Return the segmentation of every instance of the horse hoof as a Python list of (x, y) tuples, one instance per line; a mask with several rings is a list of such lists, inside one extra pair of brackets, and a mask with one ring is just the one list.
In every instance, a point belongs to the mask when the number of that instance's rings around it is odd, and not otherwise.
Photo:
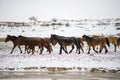
[(61, 55), (61, 53), (58, 54)]
[(86, 53), (89, 54), (91, 53)]
[(108, 51), (105, 51), (106, 54)]

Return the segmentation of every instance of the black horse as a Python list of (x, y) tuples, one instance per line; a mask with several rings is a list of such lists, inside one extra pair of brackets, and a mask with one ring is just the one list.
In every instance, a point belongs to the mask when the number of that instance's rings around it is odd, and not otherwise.
[(60, 46), (60, 50), (59, 54), (62, 54), (62, 49), (67, 53), (68, 53), (67, 50), (66, 46), (68, 46), (72, 45), (72, 48), (69, 53), (71, 53), (74, 48), (74, 46), (75, 44), (78, 51), (78, 54), (80, 54), (80, 47), (82, 47), (80, 44), (80, 42), (78, 38), (72, 37), (68, 37), (60, 36), (53, 34), (51, 34), (51, 36), (50, 40), (53, 45), (54, 41), (57, 41)]

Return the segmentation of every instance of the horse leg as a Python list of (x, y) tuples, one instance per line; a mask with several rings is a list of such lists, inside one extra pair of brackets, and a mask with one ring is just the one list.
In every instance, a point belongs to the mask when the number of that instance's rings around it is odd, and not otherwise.
[(93, 50), (97, 53), (99, 52), (97, 51), (96, 51), (94, 46), (93, 45)]
[(18, 47), (20, 51), (21, 54), (22, 52), (22, 51), (19, 45)]
[(31, 49), (30, 48), (29, 46), (26, 46), (26, 50), (29, 55)]
[(40, 53), (38, 54), (42, 54), (44, 48), (42, 47), (44, 46), (41, 46)]
[(25, 50), (24, 54), (26, 54), (27, 45), (25, 45)]
[(28, 47), (29, 46), (25, 45), (25, 53), (24, 53), (25, 55), (27, 51), (28, 54)]
[(40, 46), (38, 46), (37, 54), (39, 52), (40, 48)]
[(101, 53), (103, 48), (104, 47), (100, 45), (100, 48), (99, 53)]
[(11, 54), (12, 54), (16, 46), (17, 45), (14, 45), (10, 53)]
[(77, 48), (78, 52), (79, 50), (78, 54), (80, 54), (80, 48)]
[(81, 45), (80, 49), (81, 47), (82, 52), (84, 52), (83, 48), (82, 47)]
[(60, 51), (59, 53), (61, 56), (62, 52), (62, 46), (60, 46)]
[(72, 45), (72, 48), (69, 53), (71, 53), (73, 51), (74, 47), (74, 45)]
[(69, 53), (67, 51), (67, 47), (66, 46), (64, 47), (61, 48), (66, 52), (64, 53)]
[(33, 55), (35, 51), (35, 47), (31, 47), (32, 49), (32, 53)]
[(90, 47), (89, 45), (89, 49), (87, 54), (90, 54)]
[(50, 54), (51, 54), (52, 48), (52, 46), (50, 45), (49, 45), (45, 46), (45, 47), (49, 53)]
[(78, 49), (79, 51), (79, 55), (80, 53), (80, 49), (81, 49), (83, 53), (84, 51), (81, 45), (80, 44), (80, 48)]
[(114, 44), (115, 49), (114, 52), (116, 52), (116, 44)]
[(108, 51), (106, 46), (104, 46), (105, 50), (105, 53), (109, 52)]
[(69, 53), (67, 51), (67, 47), (65, 45), (63, 49), (65, 52), (65, 53)]

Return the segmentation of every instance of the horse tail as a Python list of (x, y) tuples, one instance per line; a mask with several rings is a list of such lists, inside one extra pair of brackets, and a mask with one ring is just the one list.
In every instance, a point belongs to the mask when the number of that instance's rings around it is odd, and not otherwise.
[(118, 38), (117, 41), (117, 45), (119, 48), (120, 42), (120, 38)]
[(110, 47), (110, 43), (108, 39), (109, 38), (104, 38), (106, 39), (106, 43), (108, 46), (109, 47)]

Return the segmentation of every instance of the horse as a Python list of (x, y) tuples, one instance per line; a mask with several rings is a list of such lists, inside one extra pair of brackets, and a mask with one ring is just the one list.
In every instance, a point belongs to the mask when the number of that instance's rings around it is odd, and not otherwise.
[[(78, 50), (80, 47), (80, 46), (78, 41), (79, 40), (74, 37), (68, 37), (60, 36), (55, 34), (51, 34), (50, 40), (53, 45), (54, 40), (55, 41), (57, 41), (60, 46), (60, 50), (59, 54), (61, 55), (62, 54), (62, 50), (64, 50), (66, 54), (67, 53), (68, 53), (66, 49), (66, 46), (68, 46), (72, 45), (72, 48), (69, 53), (71, 53), (74, 48), (74, 46), (75, 44)], [(78, 53), (80, 54), (80, 49)]]
[(10, 53), (11, 54), (12, 54), (16, 46), (18, 46), (18, 47), (20, 51), (21, 54), (22, 52), (22, 51), (20, 47), (20, 45), (24, 45), (24, 43), (18, 41), (18, 37), (9, 35), (7, 35), (6, 39), (5, 37), (5, 42), (12, 41), (13, 43), (13, 47)]
[(80, 37), (81, 38), (78, 38), (79, 43), (81, 47), (80, 47), (82, 51), (83, 53), (84, 51), (82, 47), (83, 45), (84, 47), (84, 42), (83, 44), (84, 40), (84, 39)]
[(92, 47), (95, 52), (97, 53), (99, 52), (95, 50), (95, 46), (96, 46), (100, 45), (100, 49), (99, 51), (101, 54), (102, 49), (105, 48), (105, 53), (109, 52), (108, 51), (106, 45), (107, 44), (109, 48), (110, 46), (109, 40), (105, 37), (103, 36), (96, 36), (90, 37), (86, 35), (84, 35), (82, 36), (85, 41), (86, 41), (89, 48), (88, 53), (89, 55), (90, 53), (90, 48)]
[[(83, 53), (84, 51), (82, 47), (83, 46), (84, 46), (82, 38), (75, 38), (78, 39), (78, 44), (79, 42), (80, 48), (78, 49), (76, 49), (76, 53), (81, 50), (79, 49), (81, 49)], [(66, 46), (64, 47), (66, 50), (67, 52), (67, 47)], [(73, 44), (72, 46), (74, 46)], [(69, 53), (70, 53), (70, 52), (69, 51)]]
[[(47, 49), (47, 53), (48, 52), (53, 51), (52, 47), (50, 43), (50, 38), (43, 38), (46, 44), (49, 45), (50, 49), (50, 51)], [(55, 41), (54, 44), (55, 45), (58, 43)], [(40, 45), (39, 48), (38, 50), (40, 49)], [(48, 48), (46, 46), (44, 47)], [(37, 51), (37, 52), (38, 52), (38, 51)]]
[[(26, 42), (26, 44), (28, 47), (27, 48), (27, 52), (29, 48), (29, 51), (31, 49), (32, 50), (32, 54), (34, 54), (35, 50), (35, 46), (39, 46), (40, 52), (40, 54), (42, 54), (44, 47), (49, 51), (49, 55), (51, 53), (51, 49), (52, 49), (50, 44), (48, 43), (50, 42), (45, 41), (43, 38), (39, 37), (31, 37), (19, 36), (19, 40), (24, 41), (22, 42)], [(28, 51), (28, 53), (29, 53), (29, 52)]]
[(117, 40), (117, 44), (119, 48), (120, 42), (120, 36)]
[(119, 40), (118, 37), (111, 35), (107, 37), (109, 38), (108, 39), (110, 43), (114, 45), (114, 52), (116, 52), (117, 46), (119, 44)]

